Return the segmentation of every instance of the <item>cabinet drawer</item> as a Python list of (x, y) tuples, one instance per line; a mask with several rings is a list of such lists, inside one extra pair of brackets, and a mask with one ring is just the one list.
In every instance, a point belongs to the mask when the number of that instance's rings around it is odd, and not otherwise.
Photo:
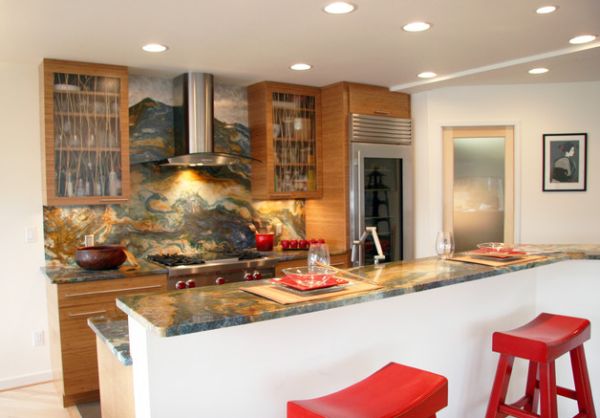
[(349, 107), (350, 113), (362, 114), (380, 116), (389, 116), (405, 118), (410, 118), (410, 96), (403, 93), (390, 92), (387, 88), (375, 86), (354, 84), (349, 83)]
[(114, 305), (114, 300), (118, 297), (126, 295), (159, 291), (166, 290), (166, 275), (154, 275), (150, 276), (143, 276), (131, 278), (106, 280), (78, 283), (68, 283), (58, 285), (58, 299), (60, 307), (75, 306), (87, 304), (106, 302), (110, 302)]
[(60, 322), (60, 340), (61, 338), (63, 387), (65, 396), (98, 390), (98, 379), (96, 345), (96, 335), (88, 325), (87, 320), (92, 317), (127, 317), (124, 313), (117, 309), (114, 303), (105, 302), (94, 304), (63, 308), (59, 310)]

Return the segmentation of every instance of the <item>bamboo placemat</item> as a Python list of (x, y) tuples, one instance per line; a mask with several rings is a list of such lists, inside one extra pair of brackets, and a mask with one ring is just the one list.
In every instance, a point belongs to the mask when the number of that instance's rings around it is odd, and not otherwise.
[(341, 290), (337, 291), (332, 291), (321, 293), (304, 295), (296, 291), (289, 291), (282, 287), (275, 284), (269, 284), (243, 288), (242, 290), (274, 301), (281, 304), (290, 304), (341, 296), (361, 292), (375, 290), (382, 287), (368, 283), (359, 281), (353, 281), (349, 280), (349, 284)]
[(491, 258), (476, 257), (468, 255), (463, 255), (450, 258), (448, 260), (479, 264), (488, 266), (493, 267), (501, 267), (505, 266), (532, 262), (541, 260), (545, 258), (545, 256), (534, 255), (521, 257), (514, 259), (504, 261), (501, 259), (495, 260)]

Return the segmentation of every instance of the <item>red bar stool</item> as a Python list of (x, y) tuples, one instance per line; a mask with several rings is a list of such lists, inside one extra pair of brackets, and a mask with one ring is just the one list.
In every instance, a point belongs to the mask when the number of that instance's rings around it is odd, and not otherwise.
[[(577, 401), (579, 412), (575, 418), (596, 418), (585, 357), (583, 343), (590, 338), (591, 329), (590, 322), (586, 319), (543, 313), (529, 323), (510, 331), (493, 333), (493, 351), (500, 353), (499, 361), (486, 415), (486, 418), (504, 417), (508, 415), (523, 418), (535, 417), (548, 418), (557, 418), (557, 394)], [(512, 368), (515, 357), (530, 360), (524, 397), (509, 406), (505, 401)], [(567, 389), (556, 385), (555, 370), (555, 359), (568, 352), (570, 356), (575, 386), (575, 390)], [(536, 415), (538, 400), (541, 405), (541, 415)]]
[(322, 397), (306, 400), (289, 401), (287, 405), (287, 418), (435, 418), (437, 412), (447, 406), (447, 379), (442, 376), (418, 369), (392, 362), (360, 382), (334, 393)]

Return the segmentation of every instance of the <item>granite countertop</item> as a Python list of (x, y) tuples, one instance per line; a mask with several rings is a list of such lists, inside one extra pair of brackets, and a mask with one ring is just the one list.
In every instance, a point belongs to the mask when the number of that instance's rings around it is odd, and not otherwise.
[(56, 284), (83, 282), (102, 280), (121, 279), (141, 276), (167, 274), (167, 269), (156, 264), (142, 260), (138, 260), (139, 268), (132, 268), (132, 266), (124, 265), (117, 269), (92, 271), (83, 269), (77, 266), (46, 267), (42, 267), (42, 271), (51, 283)]
[[(56, 284), (83, 282), (102, 280), (119, 279), (150, 275), (167, 274), (167, 268), (151, 262), (146, 261), (142, 259), (138, 259), (139, 269), (125, 264), (117, 269), (92, 271), (83, 269), (77, 266), (52, 266), (42, 267), (42, 271), (51, 283)], [(275, 258), (279, 261), (285, 261), (306, 258), (308, 252), (304, 250), (297, 250), (293, 251), (281, 251), (261, 252), (264, 256)], [(343, 254), (345, 251), (332, 251), (332, 255)]]
[(110, 350), (123, 365), (128, 366), (132, 365), (132, 360), (129, 349), (128, 321), (125, 319), (88, 318), (88, 324), (100, 339), (107, 345)]
[(600, 245), (552, 245), (536, 246), (531, 248), (543, 252), (546, 258), (538, 261), (494, 268), (481, 265), (450, 261), (443, 262), (436, 258), (426, 258), (408, 262), (397, 262), (354, 269), (351, 271), (363, 277), (365, 281), (382, 286), (381, 289), (363, 293), (356, 293), (343, 296), (332, 296), (326, 299), (288, 305), (283, 305), (243, 291), (243, 287), (256, 286), (259, 282), (245, 282), (177, 291), (164, 292), (147, 295), (130, 296), (117, 299), (117, 306), (131, 317), (138, 321), (150, 330), (160, 336), (174, 336), (312, 312), (430, 289), (502, 274), (571, 259), (600, 259)]

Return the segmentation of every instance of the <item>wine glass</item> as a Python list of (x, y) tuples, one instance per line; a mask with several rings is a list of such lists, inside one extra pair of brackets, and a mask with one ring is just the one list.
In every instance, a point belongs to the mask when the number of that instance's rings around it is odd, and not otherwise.
[(436, 252), (441, 259), (443, 260), (447, 259), (453, 255), (454, 251), (454, 240), (452, 232), (448, 231), (440, 231), (437, 235), (435, 244), (436, 248)]
[(319, 264), (324, 265), (330, 265), (330, 255), (328, 245), (324, 243), (311, 243), (308, 252), (307, 259), (307, 263), (309, 270), (315, 267), (319, 267)]

